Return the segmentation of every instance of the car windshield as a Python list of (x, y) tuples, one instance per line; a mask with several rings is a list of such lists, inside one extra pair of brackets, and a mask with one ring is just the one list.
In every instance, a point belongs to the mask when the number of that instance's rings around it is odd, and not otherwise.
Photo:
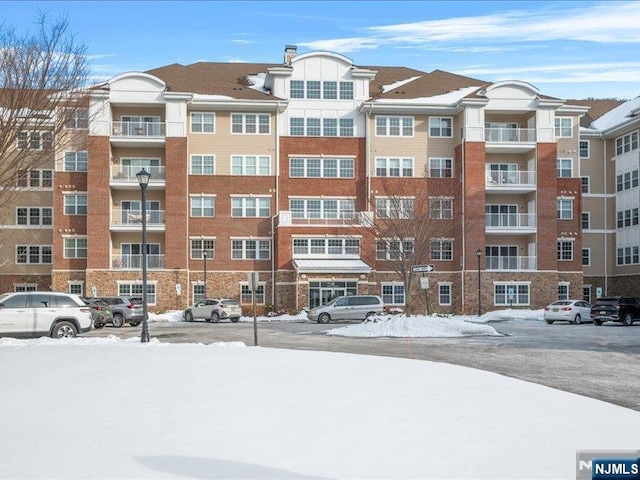
[(232, 306), (238, 305), (238, 302), (234, 301), (236, 300), (228, 299), (224, 299), (220, 302), (226, 305), (234, 305)]
[(338, 300), (343, 297), (335, 297), (323, 305), (327, 305), (327, 306), (335, 304), (337, 300)]
[(560, 306), (569, 305), (573, 302), (565, 300), (563, 301), (558, 301), (553, 303), (552, 306)]
[(597, 305), (611, 305), (619, 303), (617, 298), (598, 298), (596, 302)]

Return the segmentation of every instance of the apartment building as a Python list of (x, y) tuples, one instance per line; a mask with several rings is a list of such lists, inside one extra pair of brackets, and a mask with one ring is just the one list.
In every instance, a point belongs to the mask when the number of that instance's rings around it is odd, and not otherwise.
[[(580, 126), (594, 105), (548, 97), (524, 81), (487, 82), (442, 71), (423, 72), (404, 67), (358, 66), (344, 56), (326, 51), (297, 54), (296, 47), (286, 46), (284, 62), (271, 64), (201, 63), (186, 66), (175, 64), (149, 71), (123, 73), (92, 90), (89, 113), (68, 125), (66, 147), (53, 150), (50, 170), (27, 173), (26, 198), (4, 219), (16, 232), (8, 247), (17, 253), (3, 266), (2, 289), (53, 289), (91, 295), (142, 294), (141, 190), (136, 175), (143, 168), (152, 174), (146, 194), (148, 297), (151, 310), (179, 309), (206, 296), (234, 297), (246, 304), (250, 301), (247, 273), (259, 272), (258, 304), (291, 310), (318, 305), (337, 295), (363, 293), (382, 295), (386, 304), (403, 306), (410, 295), (415, 309), (463, 312), (509, 307), (539, 308), (558, 298), (581, 297), (592, 287), (607, 284), (607, 294), (623, 288), (634, 267), (626, 262), (626, 248), (636, 255), (623, 229), (637, 231), (638, 173), (637, 125), (632, 122), (619, 132), (603, 114), (587, 128)], [(394, 267), (397, 251), (410, 252), (428, 244), (429, 288), (423, 291), (416, 279), (409, 292)], [(376, 222), (394, 218), (410, 219), (424, 211), (434, 220), (423, 234), (401, 240), (376, 236)], [(624, 195), (628, 189), (609, 194), (617, 176), (628, 172), (636, 202), (633, 208)], [(604, 225), (617, 214), (618, 203), (624, 222), (629, 209), (631, 225), (619, 230)], [(603, 179), (584, 155), (585, 141), (609, 176)], [(612, 162), (606, 160), (621, 139), (622, 151)], [(37, 240), (24, 236), (27, 224), (39, 233)], [(23, 217), (47, 219), (34, 226)], [(599, 262), (601, 252), (608, 252), (608, 262)], [(623, 264), (615, 263), (621, 247)], [(592, 263), (584, 264), (587, 249)]]

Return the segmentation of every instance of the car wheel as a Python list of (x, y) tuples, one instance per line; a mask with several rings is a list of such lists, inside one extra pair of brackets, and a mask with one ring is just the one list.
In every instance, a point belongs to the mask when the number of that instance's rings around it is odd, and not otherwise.
[(600, 320), (594, 319), (593, 322), (596, 326), (600, 326), (604, 323)]
[(113, 315), (113, 317), (112, 322), (114, 327), (119, 328), (123, 327), (124, 323), (124, 320), (122, 315), (118, 313), (117, 313)]
[(546, 320), (546, 323), (550, 325), (554, 323), (554, 320)]
[(317, 322), (323, 324), (327, 324), (330, 322), (331, 318), (329, 314), (327, 313), (321, 313), (318, 317)]
[(104, 327), (106, 325), (103, 323), (95, 323), (94, 326), (95, 329), (100, 329)]
[(218, 312), (214, 311), (213, 311), (211, 315), (211, 322), (216, 323), (218, 323), (220, 319)]
[(232, 317), (230, 318), (231, 322), (236, 323), (239, 321), (239, 317)]
[(375, 312), (368, 312), (365, 316), (365, 320), (374, 315), (375, 315)]
[(574, 319), (573, 323), (576, 325), (578, 325), (582, 323), (581, 316), (580, 314), (577, 314)]
[(77, 331), (74, 325), (70, 322), (66, 321), (62, 321), (55, 325), (52, 332), (52, 338), (75, 338), (77, 335)]
[(133, 327), (136, 327), (140, 325), (142, 323), (139, 321), (135, 321), (137, 322), (132, 322), (129, 324)]
[(633, 316), (630, 314), (632, 313), (627, 313), (624, 318), (623, 320), (623, 324), (626, 326), (630, 326), (633, 325), (634, 321)]
[(185, 314), (185, 320), (188, 322), (192, 322), (194, 317), (191, 311), (187, 311)]

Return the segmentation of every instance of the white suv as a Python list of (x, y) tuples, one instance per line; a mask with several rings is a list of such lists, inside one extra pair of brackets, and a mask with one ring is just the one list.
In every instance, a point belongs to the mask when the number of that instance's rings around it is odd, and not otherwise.
[(23, 337), (29, 337), (50, 336), (55, 338), (70, 337), (76, 337), (78, 333), (85, 333), (92, 329), (92, 322), (90, 309), (78, 295), (54, 292), (11, 292), (0, 295), (0, 336)]

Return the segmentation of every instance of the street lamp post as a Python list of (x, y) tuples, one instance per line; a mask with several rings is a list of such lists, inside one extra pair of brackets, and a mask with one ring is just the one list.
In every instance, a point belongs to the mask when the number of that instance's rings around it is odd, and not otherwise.
[(203, 253), (204, 269), (204, 298), (207, 298), (207, 250), (203, 249), (202, 255)]
[(141, 189), (142, 217), (142, 287), (143, 291), (142, 295), (143, 307), (143, 318), (142, 325), (141, 342), (145, 343), (149, 342), (147, 292), (147, 230), (146, 207), (146, 190), (151, 174), (143, 168), (141, 171), (136, 174)]
[(476, 254), (477, 258), (478, 280), (478, 316), (482, 316), (481, 297), (481, 274), (480, 261), (482, 253), (481, 249), (477, 249)]

